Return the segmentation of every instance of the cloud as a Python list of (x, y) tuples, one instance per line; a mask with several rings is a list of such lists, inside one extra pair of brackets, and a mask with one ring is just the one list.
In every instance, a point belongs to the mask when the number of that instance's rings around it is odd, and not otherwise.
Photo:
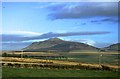
[(101, 31), (99, 32), (74, 32), (60, 33), (55, 33), (51, 32), (47, 33), (37, 36), (33, 36), (29, 37), (31, 36), (16, 35), (17, 34), (13, 35), (9, 34), (4, 34), (0, 35), (0, 38), (2, 35), (2, 40), (0, 41), (6, 42), (10, 42), (8, 41), (13, 42), (26, 41), (33, 40), (42, 39), (56, 37), (62, 37), (73, 36), (86, 35), (96, 35), (107, 34), (111, 32)]
[(88, 39), (82, 39), (84, 40), (79, 40), (79, 42), (85, 43), (92, 46), (96, 46), (95, 45), (96, 42), (92, 40)]
[(86, 23), (81, 23), (81, 25), (86, 25)]
[(30, 36), (34, 36), (37, 35), (35, 36), (43, 34), (41, 33), (29, 31), (21, 31), (17, 30), (19, 31), (9, 31), (5, 32), (5, 34), (9, 34), (13, 35), (14, 34), (19, 35)]
[[(96, 42), (94, 40), (88, 39), (81, 39), (79, 40), (72, 40), (72, 41), (83, 43), (93, 46), (95, 46)], [(71, 41), (71, 40), (70, 40), (70, 41)]]
[(117, 23), (118, 21), (118, 19), (114, 18), (104, 18), (106, 19), (97, 20), (93, 20), (90, 22), (94, 23), (103, 22), (108, 22)]
[(118, 22), (118, 19), (107, 18), (105, 19), (100, 20), (103, 22)]
[(118, 2), (120, 0), (102, 0), (104, 1), (98, 0), (2, 0), (2, 2)]
[(120, 0), (103, 0), (105, 1), (97, 0), (81, 0), (79, 1), (88, 2), (118, 2)]
[(120, 0), (2, 0), (2, 2), (118, 2)]
[(48, 15), (49, 18), (54, 20), (57, 19), (80, 19), (85, 18), (100, 17), (117, 17), (118, 13), (118, 3), (116, 2), (81, 2), (73, 3), (67, 2), (69, 3), (62, 3), (58, 5), (59, 4), (54, 5), (56, 4), (47, 7), (48, 10), (50, 11)]

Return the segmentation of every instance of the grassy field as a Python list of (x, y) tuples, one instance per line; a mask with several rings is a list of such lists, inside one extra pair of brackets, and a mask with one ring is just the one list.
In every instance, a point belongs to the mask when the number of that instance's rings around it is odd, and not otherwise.
[[(94, 63), (98, 64), (99, 56), (99, 54), (92, 54), (80, 53), (82, 54), (79, 54), (75, 55), (77, 54), (69, 55), (67, 56), (69, 61), (81, 62), (86, 63)], [(100, 56), (101, 64), (107, 64), (114, 65), (118, 65), (119, 60), (118, 56), (120, 56), (120, 54), (102, 54), (104, 55)]]
[[(26, 57), (27, 58), (29, 57), (30, 58), (34, 58), (36, 57), (31, 57), (32, 56), (39, 56), (36, 58), (38, 59), (41, 59), (41, 57), (38, 57), (40, 56), (44, 56), (42, 58), (43, 59), (58, 60), (71, 61), (83, 63), (89, 63), (94, 64), (92, 63), (97, 64), (100, 62), (98, 61), (99, 59), (100, 53), (95, 51), (72, 51), (70, 52), (63, 52), (51, 53), (47, 52), (49, 53), (43, 52), (24, 52), (24, 55), (28, 55), (28, 57)], [(117, 65), (119, 65), (118, 63), (119, 61), (120, 53), (116, 52), (101, 52), (102, 56), (101, 55), (100, 59), (101, 62), (99, 63), (104, 64)], [(22, 53), (20, 52), (7, 52), (7, 53), (12, 55), (12, 54), (14, 55), (18, 55)], [(62, 56), (64, 57), (61, 57)]]
[(42, 69), (28, 68), (13, 68), (3, 67), (2, 72), (2, 76), (5, 77), (119, 77), (120, 78), (119, 74), (117, 73), (119, 72), (107, 71), (102, 71), (98, 70), (100, 71), (92, 70), (70, 70), (58, 69), (60, 70), (54, 69)]
[[(118, 74), (118, 72), (110, 71), (92, 70), (86, 70), (82, 69), (80, 70), (58, 69), (60, 70), (56, 69), (44, 69), (28, 68), (13, 68), (3, 67), (2, 72), (2, 76), (5, 77), (118, 77), (120, 78), (120, 77)], [(45, 56), (45, 60), (43, 57), (43, 59), (39, 58), (35, 59), (37, 58), (30, 58), (32, 57), (28, 58), (29, 57), (25, 58), (18, 58), (8, 57), (7, 59), (7, 57), (2, 60), (6, 62), (10, 62), (14, 63), (12, 62), (27, 63), (25, 62), (31, 63), (48, 62), (53, 62), (55, 64), (71, 64), (86, 63), (88, 65), (87, 63), (89, 63), (93, 65), (93, 64), (97, 64), (98, 66), (99, 53), (97, 52), (77, 52), (61, 53), (57, 54), (51, 53), (47, 53), (49, 54), (45, 53), (41, 52), (42, 53), (38, 52), (29, 52), (31, 53), (27, 52), (27, 53), (24, 52), (25, 55), (29, 55), (30, 57), (30, 55)], [(115, 53), (111, 52), (112, 53), (107, 52), (103, 53), (103, 54), (101, 58), (101, 64), (107, 64), (115, 66), (118, 66), (118, 63), (120, 54)], [(54, 58), (55, 57), (51, 58), (47, 57), (48, 56), (58, 56)], [(17, 54), (15, 53), (10, 53), (15, 55)], [(63, 57), (60, 56), (65, 56), (65, 58)], [(71, 61), (73, 62), (70, 62)]]

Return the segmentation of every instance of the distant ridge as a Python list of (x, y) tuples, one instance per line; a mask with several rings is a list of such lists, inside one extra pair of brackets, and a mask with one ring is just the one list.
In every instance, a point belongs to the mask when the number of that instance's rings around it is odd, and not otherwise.
[(30, 45), (22, 50), (27, 51), (49, 51), (64, 52), (68, 52), (74, 50), (97, 50), (98, 48), (92, 46), (82, 43), (77, 42), (65, 41), (61, 39), (57, 38), (52, 38), (44, 41), (36, 42), (35, 42)]
[(105, 49), (111, 51), (120, 51), (120, 43), (115, 43), (117, 44), (113, 44), (109, 46), (104, 48)]

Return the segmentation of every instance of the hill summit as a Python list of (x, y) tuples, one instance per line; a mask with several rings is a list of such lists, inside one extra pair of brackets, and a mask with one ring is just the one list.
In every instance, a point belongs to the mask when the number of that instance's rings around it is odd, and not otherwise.
[(36, 42), (35, 42), (30, 45), (22, 50), (27, 51), (49, 51), (64, 52), (68, 52), (74, 50), (97, 50), (98, 48), (92, 46), (82, 43), (77, 42), (65, 41), (61, 39), (57, 38), (52, 38), (44, 41)]
[(52, 38), (47, 40), (45, 41), (64, 41), (62, 39), (56, 38)]

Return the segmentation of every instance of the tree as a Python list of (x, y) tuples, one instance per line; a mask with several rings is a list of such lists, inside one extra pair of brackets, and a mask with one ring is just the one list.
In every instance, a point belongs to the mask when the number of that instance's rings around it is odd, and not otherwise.
[(1, 55), (4, 57), (8, 56), (7, 55), (7, 53), (5, 52)]

